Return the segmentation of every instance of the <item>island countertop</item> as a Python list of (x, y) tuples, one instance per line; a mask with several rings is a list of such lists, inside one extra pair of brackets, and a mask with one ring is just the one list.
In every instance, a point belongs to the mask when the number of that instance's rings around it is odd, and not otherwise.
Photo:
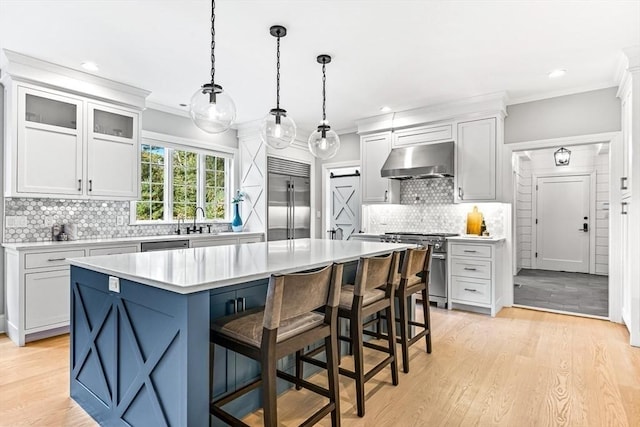
[(291, 273), (319, 267), (329, 263), (354, 261), (363, 256), (374, 256), (408, 248), (411, 245), (375, 242), (316, 239), (298, 239), (294, 240), (265, 242), (234, 245), (151, 252), (88, 257), (71, 259), (69, 264), (181, 294), (188, 294), (266, 278), (275, 273)]

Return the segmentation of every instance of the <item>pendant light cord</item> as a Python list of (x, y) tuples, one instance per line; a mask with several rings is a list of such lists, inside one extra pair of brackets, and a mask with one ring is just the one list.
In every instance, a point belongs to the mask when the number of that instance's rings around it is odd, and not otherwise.
[(277, 98), (276, 107), (279, 111), (280, 108), (279, 106), (280, 100), (280, 35), (278, 35), (277, 40)]
[(326, 72), (326, 65), (324, 62), (322, 65), (322, 70), (323, 76), (322, 80), (323, 86), (322, 92), (323, 102), (322, 106), (323, 112), (323, 124), (326, 124)]
[(216, 1), (212, 0), (211, 15), (211, 72), (210, 70), (211, 79), (212, 90), (214, 86), (215, 72), (215, 56), (214, 52), (215, 48), (215, 2)]

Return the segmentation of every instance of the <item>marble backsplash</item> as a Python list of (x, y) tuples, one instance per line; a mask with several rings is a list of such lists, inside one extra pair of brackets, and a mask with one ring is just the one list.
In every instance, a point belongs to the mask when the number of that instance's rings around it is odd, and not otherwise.
[[(51, 226), (45, 224), (45, 218), (56, 224), (73, 223), (77, 225), (78, 240), (97, 238), (148, 236), (171, 234), (177, 228), (174, 224), (129, 225), (130, 211), (130, 202), (125, 201), (69, 200), (41, 198), (5, 198), (5, 217), (26, 217), (26, 227), (8, 227), (5, 220), (4, 243), (46, 241), (51, 240)], [(212, 225), (212, 230), (219, 231), (230, 231), (230, 224), (217, 222)], [(124, 219), (123, 225), (118, 225), (118, 216)]]
[(467, 215), (476, 205), (483, 215), (487, 229), (491, 235), (504, 235), (505, 210), (509, 205), (498, 203), (466, 203), (454, 204), (454, 185), (453, 178), (439, 178), (435, 179), (416, 179), (402, 181), (400, 187), (400, 205), (370, 205), (364, 206), (363, 225), (363, 231), (374, 234), (399, 231), (414, 232), (445, 232), (462, 234), (466, 233), (466, 221)]

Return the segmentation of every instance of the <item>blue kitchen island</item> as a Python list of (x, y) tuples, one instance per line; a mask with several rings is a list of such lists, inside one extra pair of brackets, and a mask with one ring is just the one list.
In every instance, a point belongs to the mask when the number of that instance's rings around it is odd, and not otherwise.
[[(374, 242), (300, 239), (295, 240), (80, 258), (71, 260), (71, 386), (71, 397), (103, 426), (209, 426), (209, 399), (232, 391), (259, 375), (259, 366), (241, 355), (216, 347), (213, 389), (210, 397), (209, 382), (209, 323), (213, 319), (264, 304), (269, 276), (274, 273), (288, 273), (308, 270), (334, 262), (348, 263), (344, 280), (353, 280), (358, 257), (378, 255), (405, 249), (407, 245)], [(228, 406), (230, 412), (241, 416), (261, 406), (257, 394), (250, 394)], [(288, 368), (288, 360), (280, 360), (282, 369)]]

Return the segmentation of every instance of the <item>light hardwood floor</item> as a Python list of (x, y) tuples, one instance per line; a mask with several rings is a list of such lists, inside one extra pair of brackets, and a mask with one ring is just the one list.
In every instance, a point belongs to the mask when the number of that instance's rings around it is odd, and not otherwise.
[[(520, 309), (504, 309), (496, 318), (464, 312), (432, 309), (433, 354), (426, 355), (423, 340), (411, 348), (411, 373), (401, 375), (398, 387), (391, 386), (388, 368), (366, 384), (366, 417), (356, 417), (353, 381), (341, 377), (342, 423), (346, 426), (489, 426), (640, 426), (640, 349), (628, 346), (628, 336), (625, 327), (605, 321)], [(39, 426), (91, 426), (96, 424), (69, 398), (68, 355), (68, 335), (31, 343), (23, 348), (17, 348), (4, 336), (0, 336), (0, 426), (34, 425)], [(323, 401), (310, 392), (291, 390), (277, 400), (282, 425), (297, 425)], [(261, 412), (246, 417), (249, 424), (261, 425)], [(327, 427), (331, 422), (327, 418), (320, 424)], [(345, 357), (342, 362), (348, 367), (350, 359)], [(321, 384), (323, 375), (317, 375), (316, 380)]]

